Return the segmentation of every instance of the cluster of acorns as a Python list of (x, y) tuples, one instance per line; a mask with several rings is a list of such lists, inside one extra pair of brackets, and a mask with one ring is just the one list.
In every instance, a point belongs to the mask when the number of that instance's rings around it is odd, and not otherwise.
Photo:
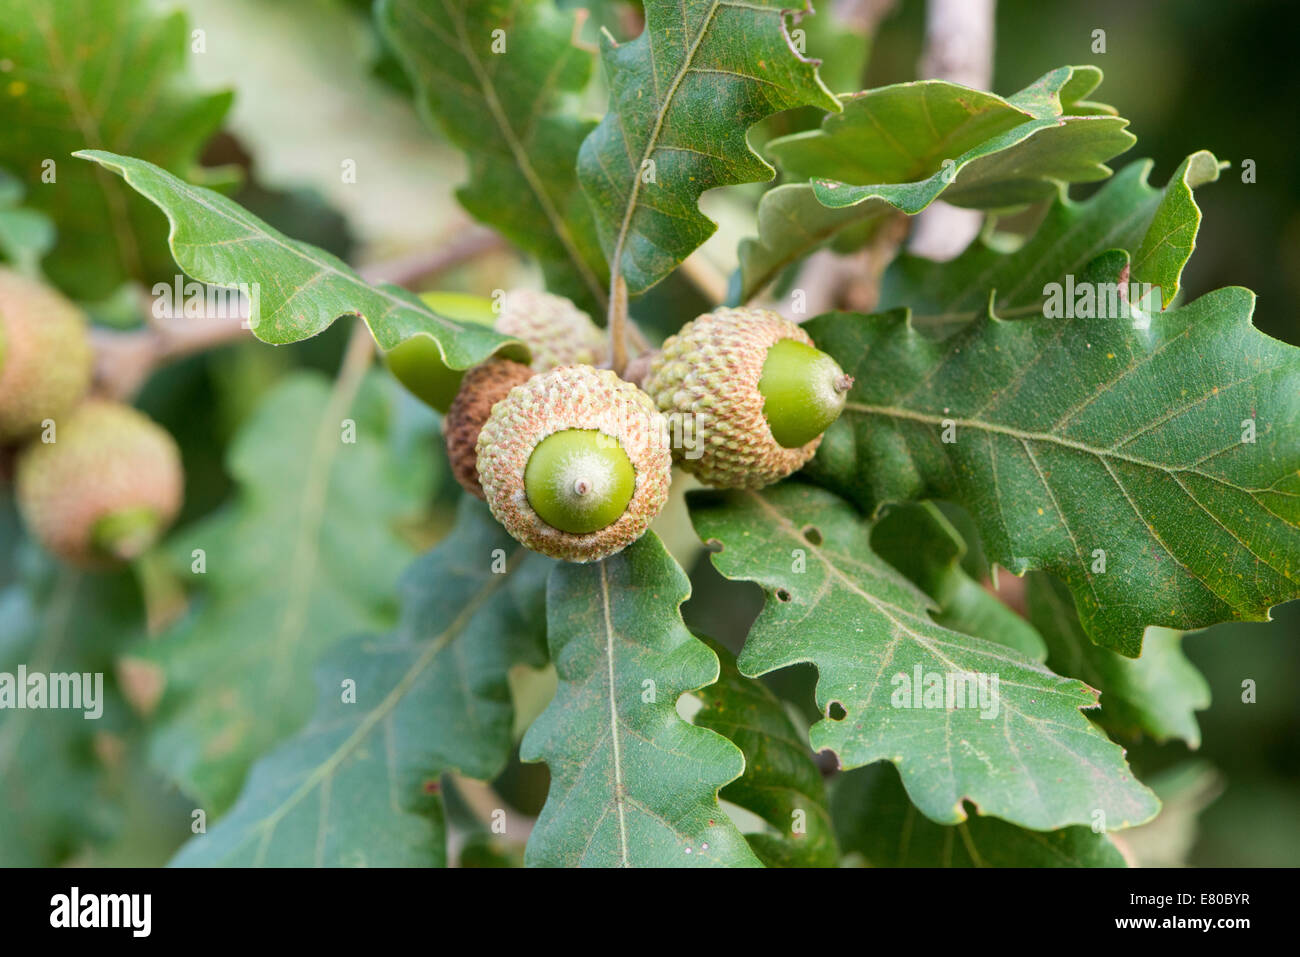
[(0, 446), (17, 448), (15, 483), (19, 513), (32, 536), (57, 557), (80, 567), (103, 567), (140, 555), (170, 525), (182, 501), (183, 481), (179, 452), (170, 434), (135, 409), (116, 402), (87, 397), (93, 374), (93, 357), (86, 316), (55, 290), (10, 270), (0, 269)]
[[(487, 501), (495, 518), (517, 539), (534, 550), (569, 561), (590, 562), (612, 555), (640, 537), (667, 501), (674, 460), (707, 484), (727, 488), (758, 488), (780, 480), (805, 465), (842, 409), (852, 380), (797, 326), (764, 309), (722, 309), (698, 317), (665, 342), (638, 386), (597, 365), (609, 352), (605, 333), (567, 299), (544, 293), (516, 291), (505, 294), (496, 313), (475, 298), (432, 294), (432, 305), (455, 318), (487, 323), (531, 347), (531, 366), (496, 357), (462, 374), (447, 368), (433, 339), (417, 335), (385, 355), (391, 370), (415, 393), (445, 415), (444, 434), (454, 474), (465, 490)], [(183, 478), (178, 448), (168, 433), (130, 406), (87, 396), (94, 368), (87, 319), (76, 306), (48, 286), (0, 268), (0, 446), (17, 448), (15, 479), (19, 511), (31, 534), (53, 554), (78, 567), (103, 567), (141, 554), (171, 524), (182, 502)]]
[(640, 537), (667, 501), (673, 461), (708, 485), (725, 488), (757, 488), (779, 481), (800, 468), (814, 455), (824, 431), (842, 411), (853, 380), (796, 325), (767, 310), (721, 309), (689, 321), (652, 360), (640, 387), (594, 365), (608, 353), (605, 333), (568, 300), (544, 293), (516, 291), (505, 294), (494, 317), (484, 309), (476, 316), (461, 310), (456, 318), (476, 318), (529, 344), (534, 358), (531, 366), (496, 357), (459, 376), (429, 354), (433, 341), (417, 336), (388, 354), (389, 365), (403, 382), (445, 414), (444, 433), (453, 472), (466, 491), (486, 500), (494, 516), (512, 536), (533, 550), (572, 562), (591, 562), (614, 554)]

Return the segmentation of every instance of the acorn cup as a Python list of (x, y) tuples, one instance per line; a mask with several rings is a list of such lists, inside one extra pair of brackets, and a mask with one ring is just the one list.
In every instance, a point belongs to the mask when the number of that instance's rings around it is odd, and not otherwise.
[(534, 374), (532, 368), (509, 360), (493, 359), (479, 365), (467, 372), (457, 395), (444, 419), (443, 429), (448, 456), (454, 477), (466, 491), (481, 499), (486, 498), (478, 476), (476, 447), (479, 435), (494, 406), (509, 393), (512, 388), (525, 382)]
[(183, 493), (183, 477), (179, 452), (170, 434), (132, 407), (104, 400), (88, 400), (57, 422), (54, 442), (32, 442), (19, 456), (16, 472), (16, 491), (20, 515), (33, 537), (56, 557), (79, 567), (102, 568), (135, 558), (152, 546), (171, 524), (180, 507)]
[(591, 562), (610, 556), (638, 539), (667, 502), (672, 466), (665, 421), (647, 395), (611, 372), (581, 365), (558, 368), (531, 378), (495, 404), (476, 442), (478, 478), (492, 513), (511, 535), (533, 550), (570, 562)]
[(663, 413), (692, 418), (700, 448), (673, 450), (679, 465), (707, 484), (725, 488), (758, 488), (780, 481), (806, 464), (816, 452), (824, 432), (842, 412), (853, 381), (830, 356), (818, 350), (804, 329), (765, 309), (721, 309), (697, 317), (664, 343), (661, 353), (651, 364), (643, 386)]
[(494, 328), (498, 333), (525, 341), (533, 355), (532, 368), (539, 373), (563, 366), (594, 365), (608, 354), (608, 342), (605, 332), (594, 323), (588, 315), (566, 298), (548, 293), (529, 290), (514, 290), (504, 294)]
[(38, 432), (45, 420), (59, 421), (89, 389), (93, 370), (93, 355), (85, 316), (73, 303), (51, 288), (11, 270), (0, 268), (0, 445), (21, 441)]

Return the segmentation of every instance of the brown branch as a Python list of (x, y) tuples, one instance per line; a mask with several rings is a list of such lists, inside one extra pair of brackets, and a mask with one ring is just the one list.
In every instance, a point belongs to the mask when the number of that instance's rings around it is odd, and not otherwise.
[(610, 366), (616, 374), (622, 375), (628, 363), (627, 334), (628, 324), (628, 292), (626, 282), (620, 273), (615, 272), (613, 276), (607, 327), (610, 344)]
[[(180, 318), (159, 318), (155, 316), (152, 299), (145, 298), (143, 307), (147, 320), (142, 328), (125, 331), (93, 330), (92, 341), (96, 354), (96, 393), (122, 400), (134, 395), (157, 369), (181, 358), (251, 337), (245, 316), (207, 316)], [(509, 248), (496, 232), (473, 226), (451, 244), (391, 261), (384, 261), (361, 267), (359, 274), (368, 282), (412, 286), (478, 257)]]
[[(995, 23), (995, 0), (928, 0), (925, 46), (918, 68), (921, 79), (941, 79), (982, 90), (990, 89), (992, 78)], [(979, 211), (960, 209), (939, 200), (920, 214), (912, 234), (910, 248), (912, 253), (943, 262), (954, 258), (978, 235), (983, 217)]]
[(680, 268), (683, 276), (710, 302), (711, 306), (717, 306), (726, 300), (728, 292), (728, 278), (704, 256), (702, 252), (698, 250), (683, 260)]
[(489, 254), (506, 251), (509, 247), (505, 240), (495, 231), (472, 225), (452, 243), (431, 250), (418, 252), (398, 260), (380, 262), (361, 267), (359, 272), (366, 281), (372, 283), (386, 282), (401, 286), (413, 286), (462, 264)]
[[(835, 309), (846, 308), (870, 312), (878, 299), (880, 276), (894, 257), (909, 228), (908, 217), (893, 217), (881, 227), (876, 239), (866, 249), (841, 254), (826, 246), (810, 254), (800, 267), (792, 288), (801, 290), (804, 296), (804, 312), (787, 317), (798, 322)], [(898, 0), (834, 0), (829, 16), (861, 36), (869, 45), (875, 37), (883, 20), (895, 11)], [(766, 298), (754, 304), (784, 311), (779, 302)]]

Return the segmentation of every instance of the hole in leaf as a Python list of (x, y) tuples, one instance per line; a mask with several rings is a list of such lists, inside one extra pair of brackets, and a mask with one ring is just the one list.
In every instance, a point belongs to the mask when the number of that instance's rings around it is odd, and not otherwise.
[(836, 701), (832, 701), (828, 706), (827, 711), (827, 715), (830, 720), (837, 721), (843, 721), (847, 716), (847, 712), (840, 702)]
[(790, 592), (785, 589), (778, 589), (775, 594), (778, 600), (782, 602), (790, 602), (792, 599)]
[(823, 538), (822, 534), (818, 528), (809, 524), (802, 529), (802, 533), (807, 541), (814, 546), (820, 546), (823, 542)]

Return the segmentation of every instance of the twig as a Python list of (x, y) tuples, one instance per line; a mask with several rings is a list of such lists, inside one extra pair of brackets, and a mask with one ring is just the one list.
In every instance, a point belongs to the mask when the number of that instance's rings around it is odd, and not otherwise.
[(880, 297), (882, 280), (886, 269), (896, 256), (911, 227), (911, 218), (902, 212), (896, 212), (889, 215), (877, 230), (875, 235), (862, 253), (863, 269), (849, 284), (844, 297), (844, 304), (849, 309), (865, 313), (873, 312), (877, 307)]
[[(475, 816), (487, 829), (491, 831), (496, 813), (505, 810), (505, 803), (491, 785), (456, 773), (453, 778), (460, 796)], [(513, 842), (521, 844), (526, 843), (536, 823), (536, 818), (519, 812), (508, 815), (509, 839)]]
[(629, 317), (628, 322), (628, 333), (631, 343), (639, 354), (644, 354), (652, 351), (653, 348), (649, 341), (641, 330), (636, 322)]
[[(92, 341), (96, 354), (96, 393), (121, 400), (136, 393), (153, 372), (162, 366), (187, 356), (250, 337), (243, 316), (206, 316), (160, 320), (153, 315), (152, 300), (146, 300), (144, 309), (147, 320), (145, 327), (125, 332), (102, 329), (93, 330)], [(509, 248), (504, 240), (491, 230), (474, 227), (463, 234), (452, 244), (391, 261), (378, 262), (361, 268), (359, 272), (367, 282), (410, 286), (484, 255)]]
[[(862, 304), (870, 300), (874, 306), (873, 291), (878, 292), (878, 278), (897, 252), (897, 243), (891, 250), (874, 243), (870, 249), (849, 253), (838, 253), (829, 248), (821, 248), (806, 258), (791, 288), (802, 290), (804, 297), (804, 311), (787, 317), (797, 322), (837, 308), (846, 307), (869, 311)], [(831, 19), (862, 35), (864, 42), (870, 44), (878, 31), (881, 22), (895, 10), (898, 0), (834, 0), (830, 13)], [(755, 303), (786, 312), (781, 303), (766, 298)], [(905, 235), (908, 223), (898, 227)]]
[[(982, 90), (991, 87), (995, 25), (995, 0), (928, 0), (925, 47), (918, 68), (921, 78), (937, 78)], [(921, 213), (912, 234), (910, 247), (912, 252), (930, 259), (945, 261), (955, 257), (978, 235), (983, 216), (977, 211), (960, 209), (938, 200)]]
[(995, 0), (928, 0), (925, 44), (918, 70), (921, 79), (936, 78), (978, 89), (987, 89), (991, 85), (994, 42)]
[(680, 267), (683, 275), (702, 293), (713, 307), (726, 301), (728, 290), (728, 279), (698, 250), (683, 261)]
[(251, 335), (242, 317), (203, 317), (183, 319), (151, 320), (141, 329), (125, 332), (97, 329), (91, 333), (96, 359), (96, 392), (111, 398), (122, 399), (133, 395), (157, 368), (186, 356), (233, 342)]
[[(805, 260), (792, 288), (803, 292), (803, 311), (788, 317), (797, 322), (837, 309), (846, 309), (867, 313), (874, 311), (879, 300), (881, 279), (907, 236), (912, 218), (898, 211), (889, 215), (878, 227), (874, 236), (864, 248), (851, 253), (837, 253), (830, 249), (819, 249)], [(781, 303), (773, 302), (772, 307), (784, 313)]]
[(411, 255), (398, 260), (378, 262), (358, 269), (361, 276), (369, 283), (387, 282), (401, 286), (410, 286), (439, 274), (466, 262), (494, 252), (504, 251), (509, 248), (505, 240), (496, 232), (476, 226), (465, 231), (451, 244)]
[(627, 366), (628, 358), (627, 341), (628, 313), (628, 294), (626, 282), (621, 274), (615, 273), (612, 282), (608, 321), (608, 333), (610, 340), (610, 366), (616, 374), (621, 375)]

